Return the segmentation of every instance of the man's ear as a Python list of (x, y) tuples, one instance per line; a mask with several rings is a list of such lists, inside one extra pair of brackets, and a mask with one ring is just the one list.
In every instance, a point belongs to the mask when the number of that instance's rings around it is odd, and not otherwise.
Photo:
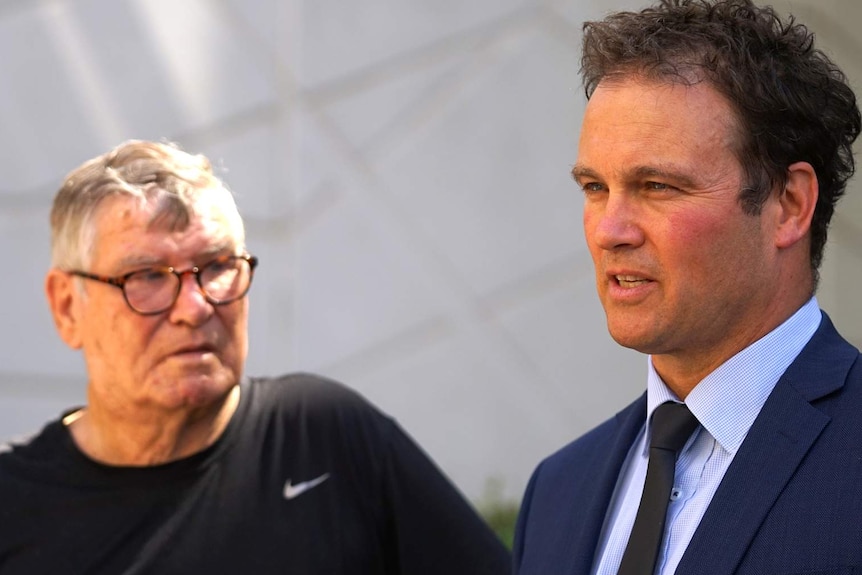
[(53, 267), (47, 274), (45, 281), (45, 290), (49, 306), (59, 335), (67, 345), (74, 349), (80, 349), (82, 345), (80, 314), (81, 306), (84, 295), (79, 289), (73, 276)]
[(809, 232), (819, 192), (817, 176), (812, 166), (807, 162), (796, 162), (787, 168), (787, 179), (784, 190), (777, 199), (778, 216), (775, 239), (775, 245), (779, 248), (789, 248), (804, 238)]

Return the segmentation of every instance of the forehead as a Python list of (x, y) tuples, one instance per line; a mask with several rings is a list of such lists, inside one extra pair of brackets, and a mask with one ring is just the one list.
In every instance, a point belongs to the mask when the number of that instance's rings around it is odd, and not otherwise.
[(688, 85), (634, 77), (629, 77), (601, 82), (587, 104), (582, 127), (579, 151), (579, 164), (585, 162), (589, 164), (597, 160), (594, 156), (601, 154), (601, 159), (627, 163), (633, 161), (653, 163), (684, 162), (705, 163), (716, 155), (735, 154), (739, 133), (736, 115), (727, 99), (706, 82)]
[(191, 204), (187, 221), (164, 215), (162, 205), (156, 200), (143, 200), (127, 196), (118, 196), (107, 200), (99, 207), (94, 219), (94, 246), (93, 261), (108, 264), (127, 261), (166, 263), (175, 259), (194, 258), (198, 255), (238, 249), (242, 243), (241, 222), (233, 204), (217, 197), (197, 199)]

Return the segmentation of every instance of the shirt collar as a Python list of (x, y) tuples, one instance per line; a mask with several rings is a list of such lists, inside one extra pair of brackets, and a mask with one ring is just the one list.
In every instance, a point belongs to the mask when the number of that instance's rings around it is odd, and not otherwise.
[[(782, 375), (814, 334), (821, 322), (821, 313), (816, 298), (812, 297), (807, 303), (774, 330), (736, 354), (699, 382), (687, 397), (685, 403), (701, 424), (716, 440), (722, 448), (734, 455), (737, 451), (772, 390)], [(672, 391), (668, 389), (655, 370), (650, 356), (648, 365), (647, 422), (657, 406), (667, 401), (680, 401)]]

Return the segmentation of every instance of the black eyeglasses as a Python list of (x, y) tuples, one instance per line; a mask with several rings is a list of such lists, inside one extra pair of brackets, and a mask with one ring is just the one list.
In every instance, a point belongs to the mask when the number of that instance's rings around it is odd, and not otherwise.
[(116, 277), (103, 276), (81, 271), (69, 271), (70, 274), (112, 285), (121, 289), (126, 302), (133, 311), (143, 315), (153, 315), (165, 312), (173, 306), (181, 292), (182, 277), (187, 274), (193, 274), (206, 300), (213, 305), (224, 305), (244, 297), (249, 290), (258, 258), (249, 255), (219, 257), (202, 266), (179, 271), (172, 267), (155, 267), (138, 270)]

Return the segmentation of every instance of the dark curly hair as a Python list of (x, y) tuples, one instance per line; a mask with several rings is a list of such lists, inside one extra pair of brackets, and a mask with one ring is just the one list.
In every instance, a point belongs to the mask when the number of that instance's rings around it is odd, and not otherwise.
[(791, 17), (783, 21), (771, 7), (758, 7), (749, 0), (664, 0), (643, 11), (614, 13), (601, 22), (585, 22), (581, 68), (587, 99), (604, 78), (634, 74), (686, 84), (706, 81), (726, 97), (736, 112), (740, 133), (736, 152), (748, 181), (739, 198), (746, 213), (757, 215), (771, 192), (785, 188), (788, 167), (799, 160), (810, 163), (818, 176), (819, 194), (812, 222), (810, 260), (816, 284), (827, 236), (827, 229), (837, 203), (855, 169), (851, 146), (860, 132), (860, 115), (855, 96), (841, 70), (821, 51), (814, 47), (814, 34)]

